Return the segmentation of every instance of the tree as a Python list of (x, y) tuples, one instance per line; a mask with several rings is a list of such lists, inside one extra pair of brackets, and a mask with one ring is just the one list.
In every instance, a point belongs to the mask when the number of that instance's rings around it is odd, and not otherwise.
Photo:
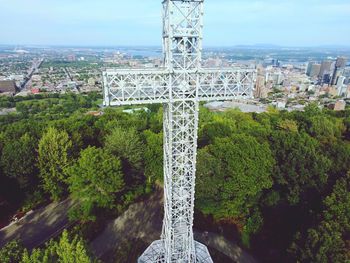
[(146, 144), (144, 148), (145, 175), (147, 179), (147, 186), (148, 188), (157, 180), (163, 183), (163, 133), (157, 134), (147, 129), (144, 133)]
[(224, 120), (222, 118), (222, 120), (210, 122), (203, 125), (199, 132), (199, 145), (204, 146), (213, 143), (214, 139), (216, 138), (220, 138), (229, 137), (233, 132), (235, 128), (234, 123), (235, 122)]
[(344, 122), (345, 131), (344, 134), (345, 138), (349, 141), (350, 141), (350, 116), (349, 116), (345, 118), (343, 122)]
[(337, 263), (350, 262), (349, 246), (350, 240), (349, 234), (350, 232), (350, 172), (347, 177), (339, 179), (335, 185), (331, 194), (324, 200), (323, 205), (324, 209), (319, 218), (319, 224), (307, 230), (307, 233), (304, 237), (301, 233), (296, 234), (296, 239), (289, 250), (292, 256), (299, 262), (305, 263), (310, 262), (317, 262), (322, 263), (333, 262)]
[(94, 126), (96, 119), (96, 117), (89, 115), (83, 115), (83, 117), (81, 113), (74, 113), (68, 118), (62, 119), (54, 122), (54, 127), (60, 130), (65, 130), (69, 135), (70, 139), (72, 142), (72, 146), (68, 154), (74, 158), (79, 158), (80, 150), (85, 148), (89, 146), (99, 146), (98, 138), (101, 136), (97, 136), (97, 132)]
[(334, 140), (335, 138), (339, 138), (345, 130), (345, 127), (341, 119), (333, 118), (332, 118), (328, 116), (321, 115), (318, 115), (310, 117), (310, 126), (308, 130), (309, 133), (314, 137), (318, 137), (320, 140), (325, 141)]
[(328, 177), (327, 173), (330, 166), (330, 160), (322, 154), (319, 142), (304, 132), (300, 133), (295, 132), (275, 131), (271, 137), (271, 148), (274, 154), (276, 162), (273, 174), (277, 190), (288, 200), (290, 204), (296, 204), (300, 201), (301, 197), (307, 194), (309, 190), (321, 191), (327, 182)]
[(27, 134), (25, 134), (17, 140), (8, 141), (4, 144), (2, 152), (1, 160), (1, 164), (3, 172), (6, 176), (16, 179), (22, 189), (28, 187), (35, 177), (36, 169), (35, 165), (36, 161), (36, 155), (34, 141), (32, 137)]
[(345, 176), (348, 170), (349, 172), (350, 168), (350, 143), (346, 141), (340, 140), (336, 140), (338, 141), (330, 141), (324, 144), (322, 148), (324, 153), (326, 154), (329, 160), (331, 160), (331, 167), (329, 171), (330, 178), (331, 184), (334, 184), (336, 180), (340, 178)]
[(53, 262), (68, 263), (76, 262), (83, 263), (89, 263), (93, 262), (89, 256), (86, 248), (85, 244), (82, 239), (77, 236), (70, 238), (69, 233), (65, 230), (60, 238), (57, 242), (52, 240), (48, 243), (44, 249), (35, 249), (30, 253), (27, 251), (24, 252), (20, 263), (49, 263)]
[(288, 119), (284, 119), (286, 120), (280, 120), (278, 123), (277, 127), (282, 130), (292, 132), (298, 132), (298, 125), (296, 121)]
[(140, 181), (143, 168), (143, 151), (144, 147), (142, 142), (138, 133), (135, 129), (131, 128), (127, 129), (120, 128), (116, 128), (105, 138), (105, 149), (111, 153), (115, 156), (121, 159), (123, 171), (126, 176), (127, 174), (126, 181), (127, 185), (131, 185), (136, 183)]
[(72, 215), (86, 221), (96, 219), (92, 214), (94, 208), (98, 207), (105, 208), (113, 208), (116, 201), (116, 194), (122, 191), (124, 187), (123, 175), (121, 171), (121, 164), (120, 160), (109, 153), (99, 148), (90, 147), (82, 151), (79, 160), (66, 170), (68, 175), (69, 189), (73, 198), (79, 201), (79, 206)]
[(43, 181), (43, 186), (46, 191), (49, 192), (54, 200), (57, 200), (61, 197), (65, 190), (66, 182), (67, 177), (64, 171), (69, 164), (68, 153), (72, 145), (68, 135), (65, 131), (58, 131), (57, 129), (50, 127), (47, 131), (42, 137), (39, 143), (39, 147), (38, 154), (39, 152), (38, 164), (40, 171), (40, 176)]
[[(265, 143), (261, 144), (252, 136), (240, 134), (236, 134), (228, 138), (217, 138), (214, 143), (200, 150), (198, 155), (196, 197), (197, 207), (205, 214), (212, 214), (216, 220), (225, 219), (232, 219), (239, 224), (243, 225), (247, 225), (245, 231), (255, 232), (259, 227), (250, 223), (261, 223), (260, 216), (255, 215), (257, 202), (263, 190), (271, 188), (272, 184), (271, 174), (274, 161), (269, 146)], [(253, 216), (252, 220), (247, 221), (250, 216)]]
[(3, 263), (18, 263), (20, 260), (24, 249), (21, 244), (17, 241), (12, 241), (8, 243), (5, 246), (0, 249), (0, 262)]
[(5, 140), (5, 136), (3, 132), (0, 132), (0, 157), (2, 152), (2, 151), (5, 144), (6, 138)]

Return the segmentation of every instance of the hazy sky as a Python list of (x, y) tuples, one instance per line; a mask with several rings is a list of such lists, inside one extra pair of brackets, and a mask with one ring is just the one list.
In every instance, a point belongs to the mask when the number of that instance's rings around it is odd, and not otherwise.
[[(161, 0), (16, 0), (0, 0), (0, 44), (31, 44), (82, 45), (161, 45)], [(269, 43), (279, 45), (295, 46), (342, 45), (350, 46), (350, 0), (209, 0), (205, 0), (205, 17), (204, 46), (227, 46), (243, 44)]]

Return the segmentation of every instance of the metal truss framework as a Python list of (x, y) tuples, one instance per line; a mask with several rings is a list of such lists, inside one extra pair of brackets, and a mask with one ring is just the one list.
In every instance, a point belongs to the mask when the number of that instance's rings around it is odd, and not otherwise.
[(204, 69), (202, 68), (195, 71), (180, 71), (174, 72), (167, 69), (139, 70), (130, 69), (126, 70), (107, 70), (104, 75), (104, 82), (109, 89), (105, 90), (105, 96), (107, 105), (117, 106), (122, 105), (160, 103), (167, 103), (185, 100), (207, 101), (218, 100), (225, 100), (249, 97), (253, 96), (251, 85), (255, 77), (255, 70), (249, 69), (244, 70), (232, 68), (226, 69)]
[(206, 247), (202, 244), (194, 241), (192, 228), (193, 224), (195, 182), (199, 101), (227, 100), (252, 97), (256, 73), (254, 69), (241, 69), (237, 68), (219, 69), (205, 69), (201, 67), (202, 48), (203, 8), (203, 0), (163, 0), (163, 45), (164, 67), (160, 69), (148, 70), (117, 70), (113, 69), (103, 72), (104, 86), (104, 106), (163, 103), (164, 153), (164, 216), (161, 240), (153, 242), (138, 260), (139, 263), (209, 263), (213, 262)]

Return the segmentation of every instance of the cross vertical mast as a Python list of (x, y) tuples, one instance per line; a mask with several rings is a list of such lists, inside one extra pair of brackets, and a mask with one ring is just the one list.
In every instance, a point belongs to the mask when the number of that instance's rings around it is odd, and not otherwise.
[[(163, 33), (164, 64), (167, 69), (175, 73), (171, 78), (171, 94), (170, 103), (163, 104), (164, 152), (164, 174), (165, 178), (164, 189), (165, 193), (164, 208), (165, 212), (162, 235), (165, 245), (165, 262), (196, 262), (196, 254), (192, 228), (193, 224), (196, 160), (197, 142), (198, 112), (199, 104), (195, 85), (189, 85), (191, 81), (188, 71), (197, 71), (201, 65), (201, 56), (203, 1), (174, 1), (164, 0), (163, 5), (164, 24)], [(172, 98), (181, 99), (180, 101), (173, 102)]]
[(104, 91), (104, 106), (130, 105), (158, 103), (163, 103), (164, 155), (164, 216), (161, 240), (154, 241), (146, 250), (138, 260), (138, 263), (213, 263), (208, 251), (204, 245), (194, 241), (192, 228), (193, 222), (196, 162), (199, 101), (225, 100), (252, 97), (256, 73), (255, 69), (228, 68), (224, 69), (207, 69), (201, 67), (202, 48), (203, 8), (204, 0), (163, 0), (163, 52), (164, 60), (163, 67), (149, 70), (141, 69), (108, 69), (103, 73)]

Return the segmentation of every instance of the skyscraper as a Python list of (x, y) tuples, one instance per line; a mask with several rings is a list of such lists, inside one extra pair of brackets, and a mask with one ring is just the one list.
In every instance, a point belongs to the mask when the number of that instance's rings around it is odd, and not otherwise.
[(313, 64), (311, 67), (310, 75), (309, 76), (313, 78), (316, 77), (318, 77), (319, 74), (321, 69), (321, 64)]
[(331, 67), (333, 62), (329, 60), (324, 60), (321, 64), (321, 66), (319, 74), (319, 78), (322, 79), (323, 79), (324, 74), (326, 74), (330, 72), (331, 71)]
[(312, 68), (312, 66), (316, 63), (314, 62), (309, 62), (307, 66), (306, 73), (307, 76), (310, 76)]
[(340, 76), (341, 70), (345, 68), (347, 61), (345, 57), (338, 57), (336, 61), (336, 62), (333, 75), (331, 84), (334, 85), (336, 85), (338, 77)]

